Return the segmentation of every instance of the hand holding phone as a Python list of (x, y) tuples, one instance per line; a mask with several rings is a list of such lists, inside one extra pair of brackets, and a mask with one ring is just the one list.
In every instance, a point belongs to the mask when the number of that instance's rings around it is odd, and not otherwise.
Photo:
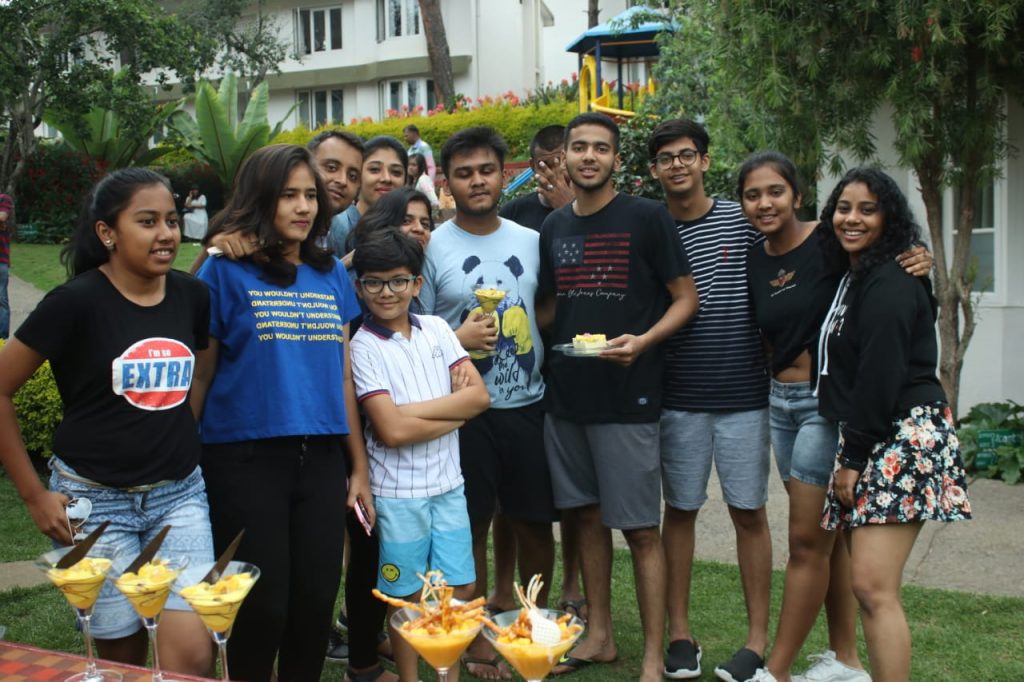
[(368, 537), (372, 535), (372, 528), (369, 522), (369, 515), (365, 505), (362, 500), (363, 499), (357, 497), (354, 507), (354, 511), (357, 519), (365, 531)]

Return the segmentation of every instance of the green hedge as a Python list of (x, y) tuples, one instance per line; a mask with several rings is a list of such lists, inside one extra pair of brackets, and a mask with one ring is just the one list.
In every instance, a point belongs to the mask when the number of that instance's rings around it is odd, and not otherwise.
[[(49, 363), (45, 362), (15, 395), (13, 400), (23, 440), (28, 451), (46, 457), (52, 454), (53, 435), (63, 416), (63, 405)], [(0, 348), (5, 342), (0, 338)]]
[[(402, 139), (403, 128), (411, 122), (419, 128), (421, 136), (433, 147), (436, 161), (440, 162), (440, 149), (450, 136), (462, 129), (475, 126), (490, 126), (499, 131), (509, 145), (511, 159), (527, 158), (529, 150), (529, 143), (536, 131), (547, 125), (566, 124), (578, 111), (575, 102), (558, 101), (547, 104), (516, 106), (506, 103), (481, 106), (475, 109), (433, 114), (427, 116), (393, 117), (378, 121), (367, 120), (357, 121), (341, 127), (366, 139), (379, 135), (390, 135)], [(300, 127), (280, 133), (272, 142), (305, 145), (310, 139), (323, 130), (340, 127), (333, 123), (313, 131)]]

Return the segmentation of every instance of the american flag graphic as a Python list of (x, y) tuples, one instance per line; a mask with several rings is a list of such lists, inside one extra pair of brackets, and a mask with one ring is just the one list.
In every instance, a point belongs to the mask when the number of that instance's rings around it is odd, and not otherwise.
[(628, 289), (629, 272), (630, 233), (599, 233), (556, 239), (554, 243), (555, 272), (558, 291), (574, 289)]

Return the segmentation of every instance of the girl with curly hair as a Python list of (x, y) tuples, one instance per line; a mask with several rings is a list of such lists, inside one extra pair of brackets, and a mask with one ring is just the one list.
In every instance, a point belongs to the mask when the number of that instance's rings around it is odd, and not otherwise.
[(821, 415), (840, 424), (840, 436), (835, 468), (827, 495), (822, 525), (828, 529), (850, 529), (852, 589), (860, 605), (873, 678), (878, 682), (896, 682), (910, 679), (911, 637), (899, 598), (903, 567), (925, 520), (954, 521), (971, 518), (964, 471), (950, 409), (936, 373), (937, 345), (934, 327), (936, 310), (929, 280), (908, 275), (895, 259), (918, 239), (920, 232), (904, 195), (890, 177), (873, 167), (849, 170), (831, 194), (823, 210), (818, 228), (829, 269), (845, 273), (822, 325), (818, 346), (818, 393)]

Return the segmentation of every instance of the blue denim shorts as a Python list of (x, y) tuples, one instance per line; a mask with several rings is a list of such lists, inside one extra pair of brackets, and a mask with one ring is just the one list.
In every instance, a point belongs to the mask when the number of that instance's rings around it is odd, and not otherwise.
[[(179, 578), (178, 585), (196, 582), (204, 576), (214, 561), (209, 512), (204, 481), (199, 467), (182, 480), (169, 482), (144, 492), (131, 492), (76, 480), (80, 477), (68, 464), (54, 456), (51, 460), (50, 488), (71, 498), (88, 498), (92, 503), (92, 511), (81, 530), (88, 533), (107, 520), (112, 522), (102, 537), (102, 544), (120, 547), (121, 553), (114, 566), (114, 571), (122, 571), (134, 560), (149, 541), (166, 525), (173, 526), (160, 548), (160, 555), (171, 557), (188, 556), (189, 565)], [(141, 620), (127, 600), (108, 579), (96, 605), (91, 623), (92, 634), (99, 639), (117, 639), (131, 635), (141, 627)], [(188, 605), (175, 593), (171, 594), (165, 609), (189, 611)]]
[(707, 501), (707, 488), (713, 461), (719, 478), (724, 500), (729, 507), (745, 510), (758, 510), (767, 503), (767, 485), (770, 468), (769, 430), (767, 408), (748, 411), (728, 412), (700, 412), (661, 410), (661, 453), (663, 489), (666, 504), (676, 509), (691, 511), (699, 509)]
[(822, 487), (827, 487), (831, 476), (838, 446), (838, 430), (836, 424), (819, 415), (818, 400), (813, 395), (813, 390), (809, 382), (781, 383), (772, 379), (770, 397), (770, 420), (772, 444), (779, 472), (783, 482), (793, 478), (807, 484)]
[(418, 592), (422, 584), (416, 572), (424, 573), (429, 569), (442, 570), (447, 583), (455, 587), (475, 582), (475, 568), (472, 549), (472, 537), (464, 489), (462, 485), (443, 494), (420, 498), (396, 498), (374, 497), (377, 516), (376, 530), (379, 534), (379, 565), (377, 589), (393, 597), (405, 597)]

